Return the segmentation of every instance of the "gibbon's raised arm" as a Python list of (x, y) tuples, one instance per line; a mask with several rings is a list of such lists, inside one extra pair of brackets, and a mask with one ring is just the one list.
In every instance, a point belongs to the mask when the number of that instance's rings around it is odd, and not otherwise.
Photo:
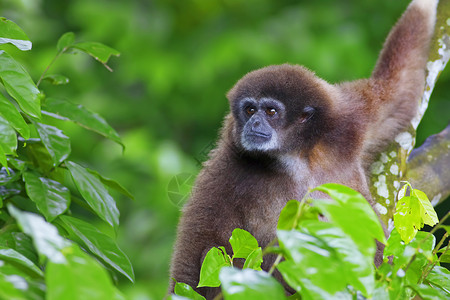
[(370, 79), (370, 91), (376, 96), (368, 103), (376, 117), (368, 131), (366, 148), (371, 149), (376, 144), (380, 144), (380, 140), (389, 142), (399, 133), (399, 129), (404, 129), (416, 114), (416, 109), (425, 86), (425, 70), (429, 52), (430, 43), (434, 30), (438, 0), (414, 0), (389, 34)]
[(402, 83), (407, 83), (410, 79), (411, 74), (424, 74), (424, 67), (427, 61), (430, 41), (434, 30), (438, 0), (415, 0), (409, 6), (407, 10), (398, 22), (390, 32), (387, 38), (372, 75), (372, 79), (387, 80), (393, 80), (393, 84), (401, 88), (403, 87)]
[[(437, 0), (414, 0), (389, 35), (371, 78), (333, 85), (319, 78), (306, 68), (295, 65), (270, 66), (249, 73), (239, 80), (227, 95), (231, 111), (225, 118), (220, 139), (197, 179), (190, 199), (185, 206), (178, 228), (177, 238), (171, 265), (170, 277), (190, 285), (209, 300), (219, 292), (218, 288), (197, 288), (202, 261), (211, 247), (223, 245), (228, 253), (233, 253), (228, 241), (234, 228), (246, 229), (257, 239), (260, 246), (264, 248), (276, 237), (276, 225), (281, 210), (290, 199), (302, 199), (308, 189), (324, 183), (332, 182), (344, 184), (358, 190), (372, 203), (368, 183), (369, 166), (375, 153), (384, 147), (409, 125), (416, 112), (417, 105), (424, 86), (425, 66), (434, 25)], [(264, 256), (262, 268), (267, 271), (274, 263), (274, 255)], [(381, 263), (383, 246), (378, 244), (375, 264)], [(173, 292), (174, 283), (171, 279), (168, 292)], [(275, 271), (273, 275), (282, 282), (280, 274)], [(285, 284), (288, 293), (293, 291)]]

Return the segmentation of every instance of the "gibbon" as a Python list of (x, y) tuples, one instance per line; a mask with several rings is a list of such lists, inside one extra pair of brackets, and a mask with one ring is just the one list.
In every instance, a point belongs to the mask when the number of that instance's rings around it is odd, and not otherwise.
[[(197, 179), (190, 199), (185, 206), (178, 229), (177, 239), (171, 265), (170, 277), (190, 285), (200, 293), (210, 299), (218, 292), (218, 288), (197, 288), (202, 261), (211, 247), (225, 246), (227, 253), (233, 253), (228, 241), (234, 228), (241, 228), (250, 232), (258, 241), (260, 246), (264, 247), (275, 238), (278, 218), (281, 210), (290, 199), (302, 199), (309, 188), (331, 182), (343, 184), (359, 191), (372, 203), (368, 182), (369, 167), (375, 155), (409, 125), (414, 115), (425, 83), (425, 70), (430, 42), (434, 29), (437, 0), (414, 0), (389, 34), (370, 78), (336, 84), (329, 84), (304, 67), (296, 65), (269, 66), (249, 73), (239, 80), (227, 95), (231, 111), (225, 118), (219, 141)], [(266, 270), (273, 264), (273, 258), (264, 258), (262, 268)], [(168, 289), (173, 292), (173, 281)]]

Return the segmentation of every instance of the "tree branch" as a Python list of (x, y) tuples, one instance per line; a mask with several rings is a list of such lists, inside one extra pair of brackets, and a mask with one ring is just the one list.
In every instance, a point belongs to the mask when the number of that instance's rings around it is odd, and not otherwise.
[(450, 195), (450, 123), (441, 133), (428, 137), (422, 146), (412, 151), (407, 163), (407, 172), (406, 177), (413, 187), (425, 192), (434, 206), (443, 201)]

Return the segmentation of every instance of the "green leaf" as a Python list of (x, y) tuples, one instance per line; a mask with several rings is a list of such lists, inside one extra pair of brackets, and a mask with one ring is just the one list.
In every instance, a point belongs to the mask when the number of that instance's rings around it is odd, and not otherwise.
[[(442, 247), (437, 253), (439, 253), (441, 254), (439, 258), (439, 259), (441, 263), (450, 263), (450, 246), (448, 243), (447, 246)], [(450, 226), (442, 225), (440, 226), (444, 227), (449, 233), (450, 227)], [(446, 227), (448, 228), (445, 228)]]
[[(11, 225), (9, 226), (4, 226), (2, 229), (2, 233), (0, 236), (0, 246), (3, 247), (7, 248), (11, 247), (16, 248), (14, 244), (14, 240), (12, 236), (12, 233), (17, 232), (15, 231), (19, 230), (18, 226)], [(2, 213), (2, 217), (6, 215), (7, 214)]]
[[(330, 222), (340, 228), (344, 233), (350, 237), (363, 255), (370, 257), (374, 257), (376, 250), (375, 238), (380, 238), (379, 231), (383, 232), (379, 221), (372, 218), (372, 214), (375, 214), (370, 206), (366, 206), (367, 202), (363, 205), (361, 205), (356, 201), (352, 203), (343, 204), (324, 200), (314, 200), (313, 204), (320, 209)], [(354, 224), (358, 224), (358, 226), (354, 226)]]
[(432, 252), (435, 246), (435, 237), (426, 232), (419, 231), (414, 239), (409, 244), (405, 244), (397, 230), (394, 228), (389, 238), (384, 251), (384, 257), (386, 261), (389, 256), (393, 256), (393, 266), (392, 273), (395, 274), (402, 268), (406, 268), (410, 263), (414, 255), (415, 257), (407, 271), (406, 276), (409, 282), (417, 282), (421, 274), (423, 268), (428, 262), (433, 260), (433, 254)]
[(53, 159), (46, 148), (42, 142), (32, 142), (27, 144), (25, 148), (26, 154), (29, 159), (33, 165), (38, 168), (41, 173), (47, 173), (54, 169), (53, 163)]
[(394, 225), (396, 228), (402, 239), (405, 243), (409, 243), (416, 235), (418, 231), (423, 227), (423, 223), (422, 218), (420, 214), (421, 210), (420, 206), (419, 201), (416, 197), (407, 196), (400, 199), (397, 203), (396, 207), (396, 211), (394, 214)]
[(68, 33), (64, 33), (59, 39), (57, 43), (57, 48), (58, 52), (62, 52), (64, 51), (74, 43), (75, 38), (75, 34), (72, 32), (66, 32)]
[(2, 273), (0, 267), (0, 299), (28, 300), (23, 290), (20, 289), (20, 287), (27, 283), (26, 282), (25, 279), (19, 276), (13, 276)]
[(2, 145), (0, 143), (0, 164), (5, 167), (7, 167), (7, 158), (4, 150), (3, 149)]
[(111, 55), (118, 56), (120, 55), (120, 52), (103, 44), (96, 42), (81, 42), (72, 45), (71, 48), (74, 48), (79, 50), (89, 55), (103, 64), (107, 69), (111, 71), (111, 70), (106, 64), (111, 56)]
[[(437, 215), (426, 194), (419, 190), (412, 189), (409, 183), (406, 183), (399, 192), (398, 199), (399, 199), (396, 206), (396, 211), (394, 215), (394, 224), (402, 238), (402, 240), (407, 243), (411, 241), (419, 230), (426, 224), (433, 226), (439, 222)], [(411, 189), (410, 196), (405, 196), (408, 185)]]
[(51, 179), (37, 176), (30, 172), (24, 172), (23, 176), (27, 193), (31, 200), (36, 203), (39, 210), (49, 222), (53, 221), (58, 216), (65, 212), (68, 208), (70, 204), (70, 191), (60, 183)]
[(58, 263), (51, 260), (46, 267), (46, 285), (47, 287), (46, 300), (83, 300), (87, 299), (106, 300), (114, 300), (125, 299), (118, 291), (112, 282), (107, 272), (97, 261), (81, 250), (74, 244), (62, 250), (65, 258), (64, 263)]
[(450, 271), (447, 269), (443, 267), (439, 266), (434, 266), (434, 267), (431, 271), (426, 278), (426, 280), (432, 284), (432, 285), (437, 286), (446, 291), (449, 295), (450, 297)]
[(30, 260), (26, 257), (20, 253), (13, 249), (5, 247), (0, 246), (0, 259), (1, 259), (15, 263), (24, 267), (35, 275), (40, 276), (44, 276), (43, 272)]
[(120, 56), (120, 52), (112, 48), (101, 43), (95, 42), (82, 42), (72, 45), (73, 49), (74, 48), (82, 51), (88, 54), (97, 60), (103, 63), (107, 63), (107, 62), (112, 55), (116, 56)]
[(82, 241), (82, 245), (109, 265), (121, 273), (132, 282), (134, 282), (134, 274), (132, 266), (128, 258), (117, 245), (115, 241), (110, 237), (101, 232), (92, 225), (79, 219), (67, 216), (60, 216), (59, 219), (62, 222), (58, 222), (69, 234), (71, 238), (76, 237)]
[[(10, 166), (4, 168), (0, 168), (0, 196), (6, 199), (8, 199), (22, 192), (22, 186), (20, 182), (18, 182), (21, 178), (21, 171), (10, 167), (14, 159), (8, 156), (8, 165)], [(0, 212), (0, 218), (1, 216), (1, 210)]]
[[(292, 266), (296, 270), (297, 280), (303, 282), (302, 288), (313, 291), (317, 289), (321, 289), (327, 293), (333, 295), (337, 292), (344, 290), (347, 285), (346, 276), (342, 276), (343, 265), (335, 250), (323, 240), (308, 234), (294, 230), (290, 231), (278, 230), (277, 234), (281, 248), (286, 255), (286, 261), (289, 261)], [(284, 277), (283, 269), (278, 268)]]
[(11, 235), (12, 242), (7, 244), (9, 247), (13, 247), (14, 249), (26, 257), (35, 264), (37, 265), (39, 263), (38, 259), (38, 255), (33, 245), (33, 241), (29, 236), (22, 232), (12, 232)]
[(36, 248), (39, 254), (45, 256), (51, 261), (57, 263), (61, 263), (65, 262), (65, 259), (61, 252), (61, 250), (69, 245), (69, 242), (63, 239), (59, 234), (56, 228), (52, 224), (48, 223), (40, 216), (32, 213), (20, 211), (9, 203), (7, 206), (10, 213), (17, 221), (22, 231), (31, 237)]
[[(22, 185), (18, 182), (14, 181), (5, 185), (0, 188), (0, 196), (4, 198), (9, 200), (9, 202), (14, 201), (18, 198), (20, 197), (16, 196), (22, 192)], [(10, 170), (10, 173), (13, 174), (12, 172), (14, 171)], [(0, 212), (0, 217), (1, 215), (1, 210)]]
[[(0, 299), (15, 299), (13, 300), (22, 299), (34, 299), (38, 300), (40, 299), (44, 299), (45, 295), (45, 287), (43, 282), (42, 277), (36, 278), (31, 278), (28, 274), (23, 272), (23, 268), (19, 265), (12, 263), (8, 261), (0, 263)], [(19, 293), (17, 294), (12, 291), (11, 287)], [(7, 295), (7, 297), (3, 296)]]
[[(450, 263), (450, 251), (447, 251), (445, 252), (441, 255), (440, 255), (439, 259), (441, 263), (448, 263), (446, 264)], [(445, 250), (445, 248), (441, 249), (441, 250)], [(438, 251), (440, 252), (442, 251)]]
[(349, 285), (362, 292), (363, 296), (368, 297), (372, 294), (375, 288), (375, 270), (373, 266), (373, 256), (366, 256), (361, 253), (354, 241), (339, 228), (329, 223), (328, 223), (315, 220), (302, 223), (302, 231), (313, 236), (317, 237), (335, 250), (342, 263), (340, 269), (341, 275)]
[(192, 299), (187, 297), (174, 294), (172, 294), (168, 296), (167, 299), (168, 300), (192, 300)]
[(202, 287), (206, 286), (211, 287), (216, 287), (220, 286), (219, 273), (222, 267), (227, 266), (231, 266), (230, 262), (226, 259), (227, 253), (223, 251), (225, 250), (214, 247), (209, 250), (204, 259), (201, 267), (199, 283), (197, 287)]
[[(308, 289), (305, 289), (305, 284), (311, 287), (313, 286), (309, 279), (301, 277), (304, 271), (302, 267), (289, 261), (281, 261), (277, 266), (278, 271), (282, 274), (284, 280), (289, 286), (302, 295), (302, 299), (314, 299), (313, 295), (314, 295), (317, 299), (331, 299), (332, 295), (321, 289), (316, 287), (310, 292)], [(316, 295), (313, 294), (320, 294)]]
[(286, 230), (296, 229), (301, 226), (301, 222), (309, 220), (317, 220), (319, 216), (320, 212), (317, 208), (312, 206), (304, 201), (300, 202), (296, 200), (290, 200), (283, 209), (280, 214), (278, 222), (277, 229)]
[(308, 277), (303, 277), (304, 269), (299, 265), (293, 264), (287, 261), (284, 261), (278, 264), (277, 268), (282, 274), (284, 279), (290, 286), (301, 294), (302, 300), (326, 300), (330, 299), (349, 300), (353, 299), (351, 295), (345, 291), (341, 291), (334, 293), (330, 293), (326, 290), (314, 285)]
[(1, 116), (0, 117), (0, 145), (5, 154), (14, 154), (17, 148), (17, 138), (16, 134), (14, 130), (10, 125), (8, 121)]
[(185, 283), (183, 283), (177, 282), (175, 285), (174, 291), (176, 295), (182, 296), (193, 300), (205, 300), (205, 298), (196, 292), (194, 291), (192, 287)]
[(261, 265), (263, 261), (262, 248), (260, 247), (258, 247), (249, 254), (246, 258), (243, 268), (244, 269), (248, 268), (260, 271), (261, 269)]
[[(331, 183), (322, 185), (314, 189), (326, 193), (332, 198), (337, 201), (337, 204), (327, 201), (315, 200), (313, 205), (319, 207), (324, 215), (331, 221), (338, 226), (355, 241), (362, 253), (367, 254), (363, 249), (372, 249), (373, 238), (384, 244), (386, 240), (382, 226), (378, 217), (366, 199), (358, 192), (348, 187), (338, 184)], [(361, 226), (353, 226), (358, 223)]]
[(110, 195), (100, 180), (94, 175), (90, 173), (84, 168), (75, 163), (70, 161), (66, 161), (66, 165), (69, 170), (78, 190), (90, 207), (96, 212), (99, 217), (109, 223), (113, 228), (117, 228), (119, 221), (119, 213), (114, 200)]
[(69, 78), (68, 78), (65, 76), (58, 74), (49, 74), (51, 75), (46, 75), (43, 79), (54, 85), (64, 85), (69, 83)]
[(220, 280), (222, 283), (222, 291), (226, 300), (243, 299), (253, 300), (251, 299), (260, 300), (286, 299), (283, 286), (267, 273), (262, 271), (257, 271), (250, 269), (246, 269), (242, 270), (230, 267), (225, 267), (220, 272)]
[(424, 223), (428, 225), (433, 226), (439, 222), (439, 220), (435, 211), (431, 203), (425, 193), (419, 190), (415, 189), (413, 189), (412, 194), (419, 200), (420, 208), (420, 213)]
[(411, 187), (409, 183), (407, 181), (407, 183), (403, 185), (401, 189), (399, 191), (397, 197), (398, 200), (401, 199), (406, 196), (406, 192), (408, 187)]
[(296, 200), (290, 200), (285, 206), (281, 212), (280, 215), (278, 222), (277, 229), (284, 230), (289, 230), (294, 229), (296, 228), (298, 223), (298, 219), (300, 216), (301, 209), (300, 208), (300, 202)]
[(36, 122), (33, 122), (37, 130), (42, 142), (52, 158), (53, 166), (59, 166), (63, 161), (67, 159), (71, 151), (70, 140), (61, 130), (53, 126)]
[[(389, 285), (387, 288), (388, 294), (389, 292), (389, 297), (387, 298), (379, 298), (379, 300), (390, 299), (394, 299), (398, 300), (409, 299), (411, 298), (411, 294), (409, 289), (407, 289), (406, 285), (406, 281), (403, 272), (400, 272), (399, 276), (393, 274), (389, 276)], [(381, 293), (384, 294), (386, 293)]]
[(40, 110), (40, 106), (39, 91), (27, 72), (23, 68), (20, 64), (15, 61), (10, 55), (3, 51), (0, 51), (0, 78), (7, 92), (16, 100), (23, 112), (35, 118), (40, 118), (41, 113)]
[(311, 191), (320, 191), (325, 193), (329, 195), (333, 199), (337, 201), (342, 204), (348, 204), (354, 201), (356, 201), (360, 204), (368, 203), (363, 196), (358, 192), (354, 190), (349, 187), (339, 184), (333, 183), (328, 183), (318, 186)]
[(18, 110), (1, 92), (0, 95), (0, 115), (4, 117), (8, 121), (11, 126), (19, 132), (24, 139), (29, 139), (30, 135), (30, 130), (28, 126)]
[(9, 158), (8, 161), (9, 164), (15, 169), (19, 171), (23, 171), (25, 169), (26, 163), (23, 161), (19, 159), (15, 158)]
[[(5, 168), (0, 169), (0, 186), (4, 187), (17, 181), (21, 178), (21, 170), (19, 169), (15, 169), (14, 164), (14, 162), (19, 160), (17, 160), (9, 157), (8, 160), (8, 164), (14, 167), (10, 168), (7, 169)], [(4, 195), (4, 193), (0, 191), (0, 195)]]
[(11, 43), (20, 50), (24, 51), (31, 50), (32, 44), (27, 36), (23, 30), (16, 24), (10, 20), (2, 17), (0, 20), (0, 44)]
[(50, 116), (56, 115), (76, 123), (77, 124), (84, 127), (89, 130), (96, 132), (107, 138), (112, 140), (123, 146), (121, 139), (117, 133), (102, 117), (95, 113), (91, 112), (82, 106), (69, 102), (69, 101), (52, 98), (47, 98), (44, 104), (44, 110), (51, 113)]
[(445, 295), (436, 289), (430, 286), (423, 284), (419, 284), (415, 286), (414, 285), (414, 290), (417, 292), (420, 297), (420, 299), (424, 299), (443, 300), (448, 300), (449, 298), (449, 294)]
[(233, 229), (232, 235), (229, 240), (233, 250), (233, 258), (248, 258), (249, 254), (259, 247), (257, 240), (248, 232), (239, 228)]
[(88, 168), (86, 168), (88, 172), (98, 177), (103, 184), (119, 192), (129, 198), (133, 200), (134, 200), (134, 196), (124, 187), (119, 183), (116, 181), (103, 176), (96, 171)]
[(302, 300), (301, 294), (297, 292), (297, 293), (294, 294), (286, 298), (289, 300)]
[(376, 290), (375, 288), (374, 292), (372, 296), (372, 299), (376, 300), (389, 299), (396, 299), (394, 298), (390, 298), (389, 296), (389, 292), (390, 288), (388, 282), (385, 280), (379, 280), (378, 282), (377, 280)]

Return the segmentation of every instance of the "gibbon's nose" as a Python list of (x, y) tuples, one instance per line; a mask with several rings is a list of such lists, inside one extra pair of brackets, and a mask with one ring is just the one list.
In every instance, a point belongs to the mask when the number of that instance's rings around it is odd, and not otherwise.
[(260, 116), (254, 116), (254, 118), (255, 119), (251, 120), (250, 134), (253, 135), (261, 137), (268, 138), (271, 136), (271, 129), (268, 123), (263, 120)]
[(251, 125), (251, 130), (254, 131), (258, 131), (259, 128), (260, 130), (261, 124), (261, 117), (258, 115), (254, 115), (251, 121), (252, 122)]

